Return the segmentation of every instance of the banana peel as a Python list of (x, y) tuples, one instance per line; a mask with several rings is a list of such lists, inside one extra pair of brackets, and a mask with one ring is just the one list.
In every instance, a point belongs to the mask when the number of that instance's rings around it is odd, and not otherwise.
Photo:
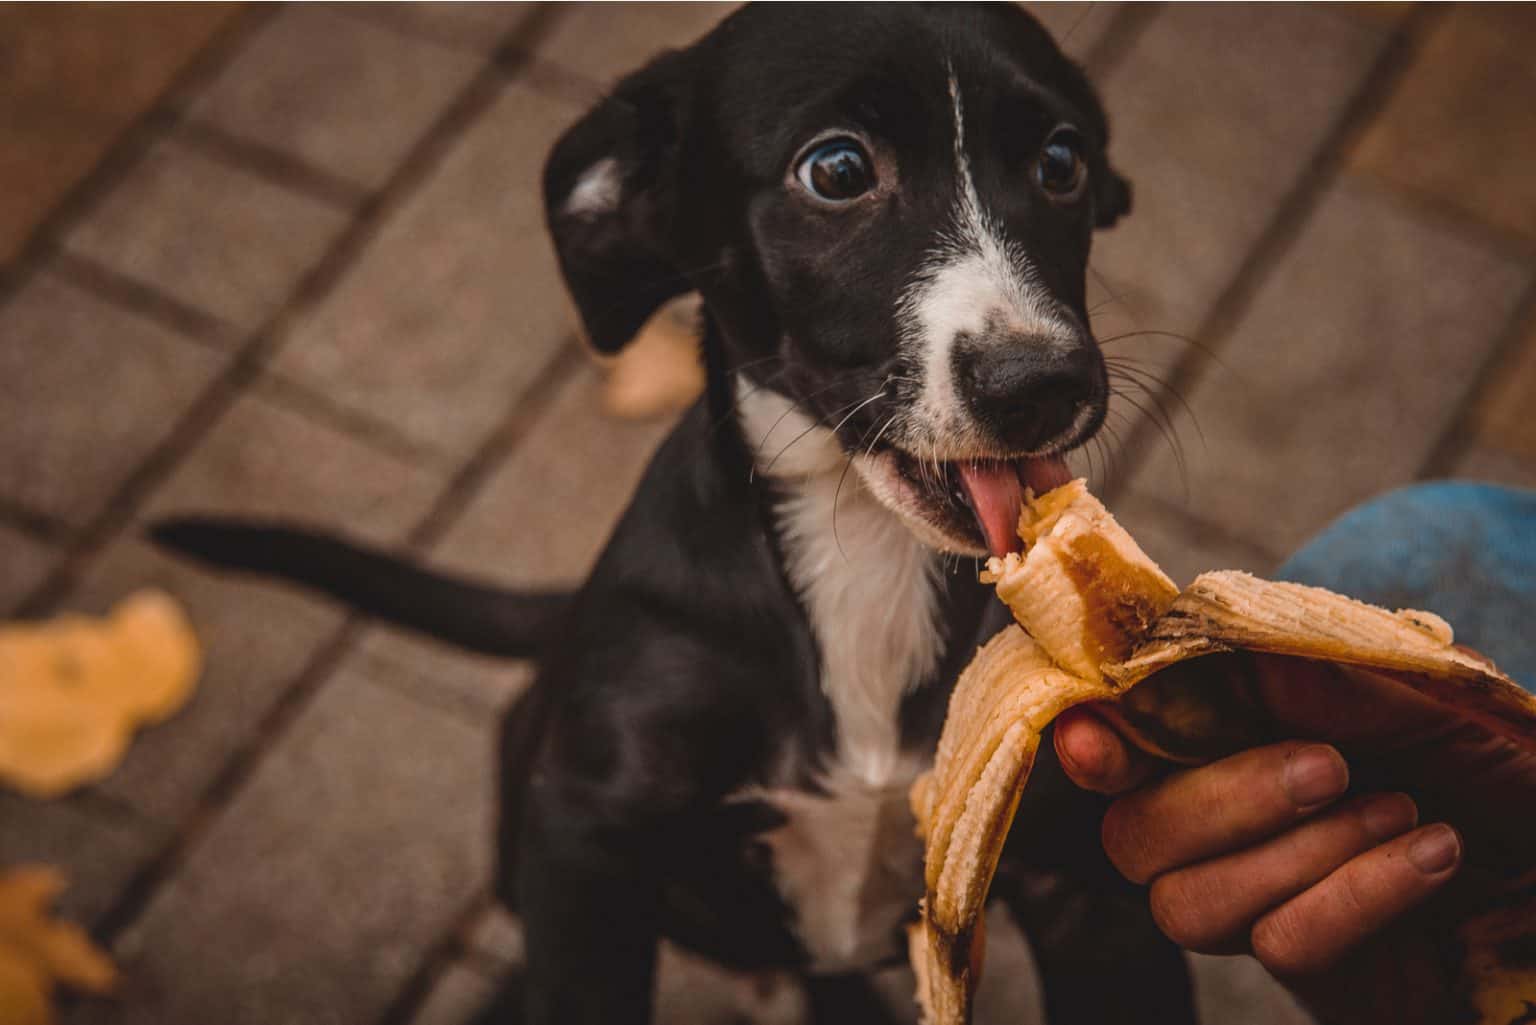
[(202, 658), (200, 645), (181, 607), (163, 591), (142, 590), (121, 601), (104, 620), (71, 613), (42, 623), (16, 623), (0, 626), (0, 781), (31, 797), (52, 798), (107, 775), (120, 761), (135, 731), (170, 716), (187, 701), (198, 677)]
[[(982, 579), (993, 584), (1018, 621), (984, 645), (955, 686), (933, 768), (914, 783), (910, 799), (925, 846), (925, 895), (908, 940), (925, 1025), (962, 1025), (968, 1020), (983, 961), (982, 914), (992, 879), (1045, 726), (1069, 707), (1093, 701), (1141, 748), (1168, 761), (1197, 765), (1272, 739), (1256, 690), (1252, 653), (1332, 663), (1344, 672), (1407, 687), (1523, 750), (1536, 751), (1536, 700), (1486, 660), (1455, 647), (1450, 626), (1429, 612), (1383, 610), (1319, 588), (1263, 580), (1232, 570), (1204, 574), (1182, 592), (1142, 551), (1079, 480), (1027, 501), (1019, 523), (1025, 551), (990, 561)], [(1536, 874), (1491, 897), (1486, 908), (1458, 925), (1459, 962), (1453, 965), (1467, 1025), (1536, 1024), (1536, 879)]]

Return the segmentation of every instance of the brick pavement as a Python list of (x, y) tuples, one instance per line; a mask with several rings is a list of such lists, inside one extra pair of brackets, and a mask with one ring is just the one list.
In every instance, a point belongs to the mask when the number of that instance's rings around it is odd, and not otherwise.
[[(75, 1006), (71, 1021), (449, 1024), (463, 1020), (519, 952), (517, 925), (487, 904), (490, 747), (496, 713), (528, 683), (531, 666), (465, 657), (275, 586), (218, 577), (166, 560), (139, 540), (145, 520), (169, 510), (242, 510), (321, 521), (513, 584), (575, 581), (590, 563), (664, 425), (607, 421), (595, 410), (596, 373), (578, 353), (537, 207), (537, 169), (550, 140), (612, 79), (652, 52), (705, 31), (723, 6), (363, 5), (228, 11), (165, 30), (103, 115), (99, 87), (74, 99), (37, 86), (71, 155), (52, 180), (8, 199), (0, 267), (0, 406), (12, 415), (0, 445), (0, 610), (101, 609), (130, 588), (156, 582), (184, 598), (209, 649), (208, 672), (190, 708), (141, 737), (123, 768), (104, 784), (47, 805), (0, 794), (0, 860), (48, 858), (76, 876), (65, 906), (112, 946), (132, 980), (120, 1003)], [(1138, 400), (1172, 415), (1162, 428), (1125, 402), (1113, 422), (1120, 455), (1090, 467), (1122, 516), (1179, 577), (1216, 564), (1266, 569), (1333, 514), (1367, 494), (1431, 474), (1536, 483), (1535, 229), (1526, 167), (1536, 90), (1525, 55), (1528, 15), (1407, 5), (1256, 8), (1062, 4), (1041, 13), (1102, 84), (1115, 122), (1114, 159), (1137, 183), (1137, 213), (1097, 247), (1100, 337), (1147, 330), (1109, 344), (1176, 388)], [(1196, 959), (1209, 1019), (1276, 1024), (1306, 1020), (1249, 962)], [(664, 1000), (704, 1022), (740, 1014), (740, 993), (724, 985), (697, 999), (701, 968), (675, 957)], [(1035, 1014), (1027, 958), (1016, 946), (986, 1005)], [(92, 53), (103, 27), (92, 23), (79, 43), (53, 41), (64, 53)], [(10, 11), (0, 29), (25, 38)]]

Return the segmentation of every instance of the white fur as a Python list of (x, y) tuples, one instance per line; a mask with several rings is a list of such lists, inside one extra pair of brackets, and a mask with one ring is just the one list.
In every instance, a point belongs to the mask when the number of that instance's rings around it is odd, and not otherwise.
[(927, 440), (942, 439), (960, 455), (973, 434), (969, 416), (952, 380), (951, 365), (954, 342), (960, 334), (977, 335), (990, 328), (1006, 339), (1031, 338), (1043, 344), (1073, 344), (1074, 332), (1067, 318), (1039, 281), (1026, 254), (1006, 239), (1005, 233), (985, 209), (976, 190), (964, 134), (963, 105), (958, 80), (951, 71), (949, 85), (954, 121), (954, 150), (957, 191), (952, 222), (900, 300), (899, 314), (904, 344), (923, 371), (922, 391), (907, 424)]
[(923, 762), (902, 752), (898, 715), (904, 697), (935, 671), (944, 648), (938, 608), (939, 556), (916, 537), (907, 522), (877, 497), (870, 484), (886, 481), (877, 459), (856, 455), (853, 472), (844, 473), (848, 458), (831, 430), (810, 419), (780, 394), (738, 383), (738, 402), (743, 430), (756, 455), (758, 473), (772, 476), (787, 495), (775, 511), (789, 578), (806, 607), (821, 657), (821, 685), (834, 713), (837, 732), (836, 757), (823, 776), (825, 795), (770, 788), (751, 795), (776, 804), (790, 821), (769, 835), (780, 890), (797, 912), (797, 930), (821, 971), (848, 970), (889, 954), (890, 937), (920, 886), (920, 855), (905, 794)]
[(617, 160), (611, 157), (599, 160), (580, 175), (563, 205), (563, 209), (566, 214), (579, 217), (589, 217), (609, 212), (616, 209), (622, 196), (622, 177)]

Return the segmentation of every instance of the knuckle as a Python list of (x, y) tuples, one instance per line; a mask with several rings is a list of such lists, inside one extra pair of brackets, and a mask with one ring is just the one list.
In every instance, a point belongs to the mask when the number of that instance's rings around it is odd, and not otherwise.
[(1308, 943), (1307, 932), (1302, 916), (1292, 909), (1283, 908), (1259, 920), (1251, 930), (1250, 941), (1254, 957), (1270, 972), (1278, 978), (1291, 978), (1308, 974), (1316, 968), (1312, 944)]
[(1155, 924), (1168, 938), (1181, 947), (1199, 951), (1215, 944), (1220, 938), (1211, 928), (1213, 916), (1205, 895), (1188, 877), (1187, 873), (1172, 873), (1154, 881), (1150, 890), (1150, 908)]
[(1101, 823), (1101, 841), (1106, 854), (1117, 870), (1133, 883), (1144, 884), (1151, 878), (1152, 852), (1146, 830), (1142, 828), (1132, 805), (1126, 799), (1113, 803), (1106, 812)]

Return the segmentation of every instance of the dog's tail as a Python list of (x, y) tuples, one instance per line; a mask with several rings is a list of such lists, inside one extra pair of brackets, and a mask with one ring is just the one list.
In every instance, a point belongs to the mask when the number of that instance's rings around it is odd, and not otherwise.
[(272, 523), (221, 518), (175, 517), (152, 523), (148, 535), (161, 547), (211, 565), (285, 579), (330, 596), (366, 614), (471, 651), (502, 656), (537, 655), (574, 598), (570, 592), (508, 590), (484, 583), (450, 577), (411, 563), (393, 554), (336, 536)]

